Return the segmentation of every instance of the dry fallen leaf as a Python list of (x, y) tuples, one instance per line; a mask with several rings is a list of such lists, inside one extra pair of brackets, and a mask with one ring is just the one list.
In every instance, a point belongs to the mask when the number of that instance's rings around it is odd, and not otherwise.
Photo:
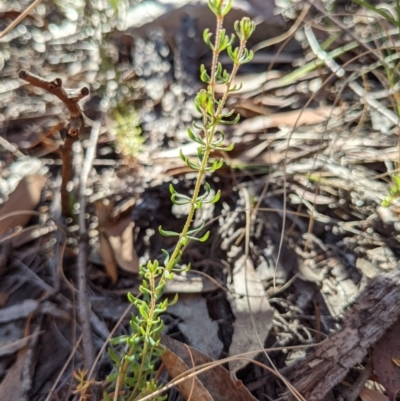
[[(206, 390), (201, 382), (196, 376), (177, 385), (178, 389), (185, 400), (198, 401), (213, 401), (213, 399), (209, 392)], [(181, 359), (174, 353), (168, 350), (167, 350), (162, 358), (163, 362), (171, 377), (173, 378), (178, 376), (189, 369), (185, 362)]]
[[(46, 178), (39, 175), (28, 175), (21, 180), (14, 191), (10, 195), (8, 199), (0, 209), (0, 218), (8, 215), (8, 214), (20, 211), (33, 211), (39, 203), (42, 189), (43, 189), (46, 183)], [(30, 214), (23, 213), (10, 216), (0, 220), (0, 237), (8, 230), (18, 226), (25, 227), (31, 218)]]
[(133, 233), (134, 223), (128, 217), (113, 225), (108, 226), (105, 230), (107, 234), (117, 262), (119, 267), (124, 270), (131, 273), (139, 273), (139, 264), (138, 257), (134, 248)]
[[(211, 395), (211, 400), (218, 401), (256, 401), (247, 388), (239, 381), (234, 383), (229, 372), (222, 365), (217, 365), (197, 375), (195, 381), (191, 378), (177, 385), (185, 399), (187, 400), (193, 385), (193, 391), (190, 398), (191, 401), (200, 401), (209, 400), (208, 396)], [(188, 346), (167, 336), (163, 335), (161, 342), (168, 350), (163, 354), (162, 359), (165, 366), (172, 378), (174, 378), (195, 366), (213, 363), (212, 359), (194, 348)]]
[(105, 199), (95, 201), (95, 209), (99, 224), (99, 230), (100, 254), (102, 259), (107, 273), (114, 283), (118, 280), (117, 264), (122, 269), (131, 273), (138, 273), (139, 269), (139, 261), (134, 246), (133, 232), (134, 224), (131, 220), (129, 214), (126, 216), (130, 209), (124, 210), (121, 215), (115, 215), (115, 209), (113, 203)]
[(100, 247), (99, 249), (102, 260), (103, 260), (106, 271), (114, 284), (117, 281), (118, 277), (117, 265), (115, 259), (113, 250), (105, 233), (100, 232), (99, 237), (99, 241)]

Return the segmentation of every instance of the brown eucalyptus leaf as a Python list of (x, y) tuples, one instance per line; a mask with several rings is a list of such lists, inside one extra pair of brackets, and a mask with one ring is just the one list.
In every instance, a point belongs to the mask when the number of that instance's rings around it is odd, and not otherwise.
[(114, 252), (112, 248), (106, 235), (102, 231), (99, 235), (99, 240), (100, 246), (99, 248), (101, 257), (103, 261), (106, 271), (108, 275), (111, 279), (114, 284), (118, 279), (118, 271), (116, 262), (114, 256)]
[(139, 264), (138, 257), (134, 248), (133, 232), (134, 224), (129, 217), (119, 221), (115, 224), (106, 228), (107, 236), (119, 267), (124, 270), (131, 273), (139, 273)]
[[(8, 214), (20, 211), (33, 211), (39, 203), (42, 189), (43, 189), (46, 183), (46, 179), (44, 176), (36, 175), (28, 175), (21, 180), (14, 191), (10, 195), (8, 199), (0, 209), (0, 218), (8, 215)], [(18, 226), (25, 227), (31, 219), (31, 214), (22, 213), (6, 217), (0, 220), (0, 237), (8, 230)]]
[[(208, 391), (204, 387), (200, 380), (196, 376), (188, 380), (186, 380), (179, 384), (177, 386), (181, 394), (186, 401), (190, 398), (191, 401), (213, 401), (213, 399)], [(181, 359), (174, 353), (168, 350), (162, 356), (163, 362), (171, 377), (173, 378), (178, 376), (189, 369), (185, 362)]]
[(99, 231), (103, 234), (103, 238), (100, 237), (100, 253), (107, 272), (114, 283), (118, 277), (116, 270), (116, 264), (122, 269), (131, 273), (138, 273), (139, 269), (139, 261), (134, 246), (133, 230), (134, 224), (129, 217), (128, 213), (133, 206), (135, 202), (130, 199), (117, 209), (111, 201), (106, 199), (102, 199), (95, 202), (95, 212), (98, 218), (99, 224)]
[(96, 215), (98, 219), (98, 223), (100, 227), (104, 227), (108, 224), (111, 219), (111, 215), (113, 211), (114, 207), (113, 203), (107, 199), (102, 199), (94, 202), (95, 212)]
[[(197, 379), (201, 382), (203, 387), (211, 396), (213, 401), (257, 401), (240, 381), (233, 382), (230, 374), (222, 365), (217, 365), (197, 375)], [(172, 378), (183, 373), (194, 366), (198, 366), (214, 362), (211, 358), (194, 348), (188, 346), (165, 335), (162, 335), (161, 343), (168, 349), (162, 358), (165, 365)], [(191, 400), (202, 401), (209, 398), (201, 398), (201, 394), (207, 394), (202, 392), (200, 386), (195, 382), (196, 399), (193, 394)], [(192, 382), (192, 378), (187, 380), (186, 388), (191, 388)], [(188, 394), (186, 391), (183, 395)], [(178, 387), (181, 390), (180, 384)]]
[(392, 401), (396, 400), (396, 395), (400, 390), (400, 316), (397, 320), (375, 344), (372, 350), (372, 359), (375, 373), (378, 378), (380, 383), (385, 387), (389, 400)]

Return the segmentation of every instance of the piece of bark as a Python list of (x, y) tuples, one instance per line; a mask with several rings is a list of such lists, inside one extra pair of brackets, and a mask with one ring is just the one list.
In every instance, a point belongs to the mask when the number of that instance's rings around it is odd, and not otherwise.
[[(343, 328), (324, 342), (294, 368), (287, 378), (307, 401), (321, 401), (329, 390), (343, 379), (351, 367), (360, 362), (367, 352), (369, 347), (375, 343), (396, 321), (400, 311), (400, 269), (389, 274), (380, 275), (371, 280), (365, 289), (360, 295), (351, 308), (348, 309), (343, 318)], [(292, 395), (287, 391), (280, 400), (293, 400)]]

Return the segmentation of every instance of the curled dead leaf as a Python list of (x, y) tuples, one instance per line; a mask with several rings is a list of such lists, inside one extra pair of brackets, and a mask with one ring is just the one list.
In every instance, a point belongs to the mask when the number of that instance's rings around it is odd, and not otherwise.
[(21, 180), (14, 191), (10, 194), (9, 198), (0, 209), (0, 237), (8, 230), (19, 226), (24, 227), (26, 226), (31, 218), (31, 214), (24, 213), (18, 214), (17, 211), (33, 211), (39, 203), (42, 189), (43, 189), (46, 183), (46, 177), (38, 175), (28, 175)]
[(104, 263), (104, 266), (108, 275), (111, 279), (114, 284), (117, 281), (118, 277), (117, 265), (114, 257), (114, 253), (112, 248), (105, 234), (102, 231), (99, 236), (100, 249), (99, 247), (101, 257)]
[(139, 261), (134, 246), (133, 230), (134, 225), (128, 213), (133, 205), (132, 201), (126, 210), (120, 208), (121, 214), (116, 215), (117, 208), (114, 208), (114, 204), (110, 201), (106, 199), (95, 201), (95, 211), (99, 221), (100, 243), (100, 254), (104, 264), (107, 273), (113, 282), (117, 282), (118, 276), (117, 265), (123, 270), (132, 273), (138, 273), (139, 269)]
[[(200, 401), (209, 400), (208, 395), (210, 395), (212, 400), (219, 401), (256, 401), (247, 388), (240, 383), (233, 381), (229, 372), (222, 366), (217, 363), (213, 367), (197, 375), (195, 381), (191, 378), (178, 384), (178, 387), (185, 399), (191, 394), (190, 401)], [(186, 345), (163, 334), (161, 344), (166, 347), (167, 351), (163, 354), (162, 359), (165, 366), (172, 378), (177, 377), (193, 367), (212, 363), (213, 359), (194, 348)]]

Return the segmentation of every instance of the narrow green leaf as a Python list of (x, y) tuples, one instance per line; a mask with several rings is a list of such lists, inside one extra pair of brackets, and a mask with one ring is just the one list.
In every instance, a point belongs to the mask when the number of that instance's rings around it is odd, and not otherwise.
[(228, 152), (233, 150), (235, 145), (233, 142), (232, 144), (226, 147), (214, 146), (213, 145), (211, 146), (213, 150), (223, 151)]
[(137, 300), (136, 296), (135, 298), (133, 294), (129, 292), (127, 295), (128, 300), (132, 303), (135, 304)]
[(164, 236), (168, 237), (179, 236), (180, 234), (176, 232), (171, 231), (167, 231), (163, 230), (161, 226), (159, 226), (159, 233)]
[(171, 306), (177, 303), (178, 299), (178, 293), (176, 293), (173, 299), (171, 300), (173, 301), (168, 302), (168, 306)]
[(204, 228), (205, 224), (205, 220), (203, 218), (202, 221), (199, 227), (194, 229), (187, 232), (187, 234), (191, 235), (196, 233)]
[(200, 238), (194, 236), (188, 235), (187, 237), (192, 240), (200, 242), (204, 242), (208, 239), (210, 235), (210, 231), (208, 231)]
[(212, 200), (211, 200), (208, 202), (214, 204), (220, 200), (221, 194), (221, 190), (218, 190), (218, 191), (215, 196), (214, 196)]
[(163, 249), (161, 249), (162, 254), (163, 252), (164, 258), (164, 265), (165, 267), (168, 263), (170, 258), (170, 256), (167, 250)]
[(107, 351), (111, 359), (114, 363), (114, 365), (119, 366), (120, 362), (120, 358), (113, 348), (112, 347), (108, 347)]
[[(107, 376), (107, 381), (111, 382), (111, 383), (116, 381), (120, 373), (119, 371), (115, 372), (114, 372)], [(107, 395), (108, 398), (104, 397), (106, 401), (110, 400), (111, 401), (111, 399), (110, 397), (109, 399), (108, 394)], [(104, 391), (103, 395), (106, 394)]]

